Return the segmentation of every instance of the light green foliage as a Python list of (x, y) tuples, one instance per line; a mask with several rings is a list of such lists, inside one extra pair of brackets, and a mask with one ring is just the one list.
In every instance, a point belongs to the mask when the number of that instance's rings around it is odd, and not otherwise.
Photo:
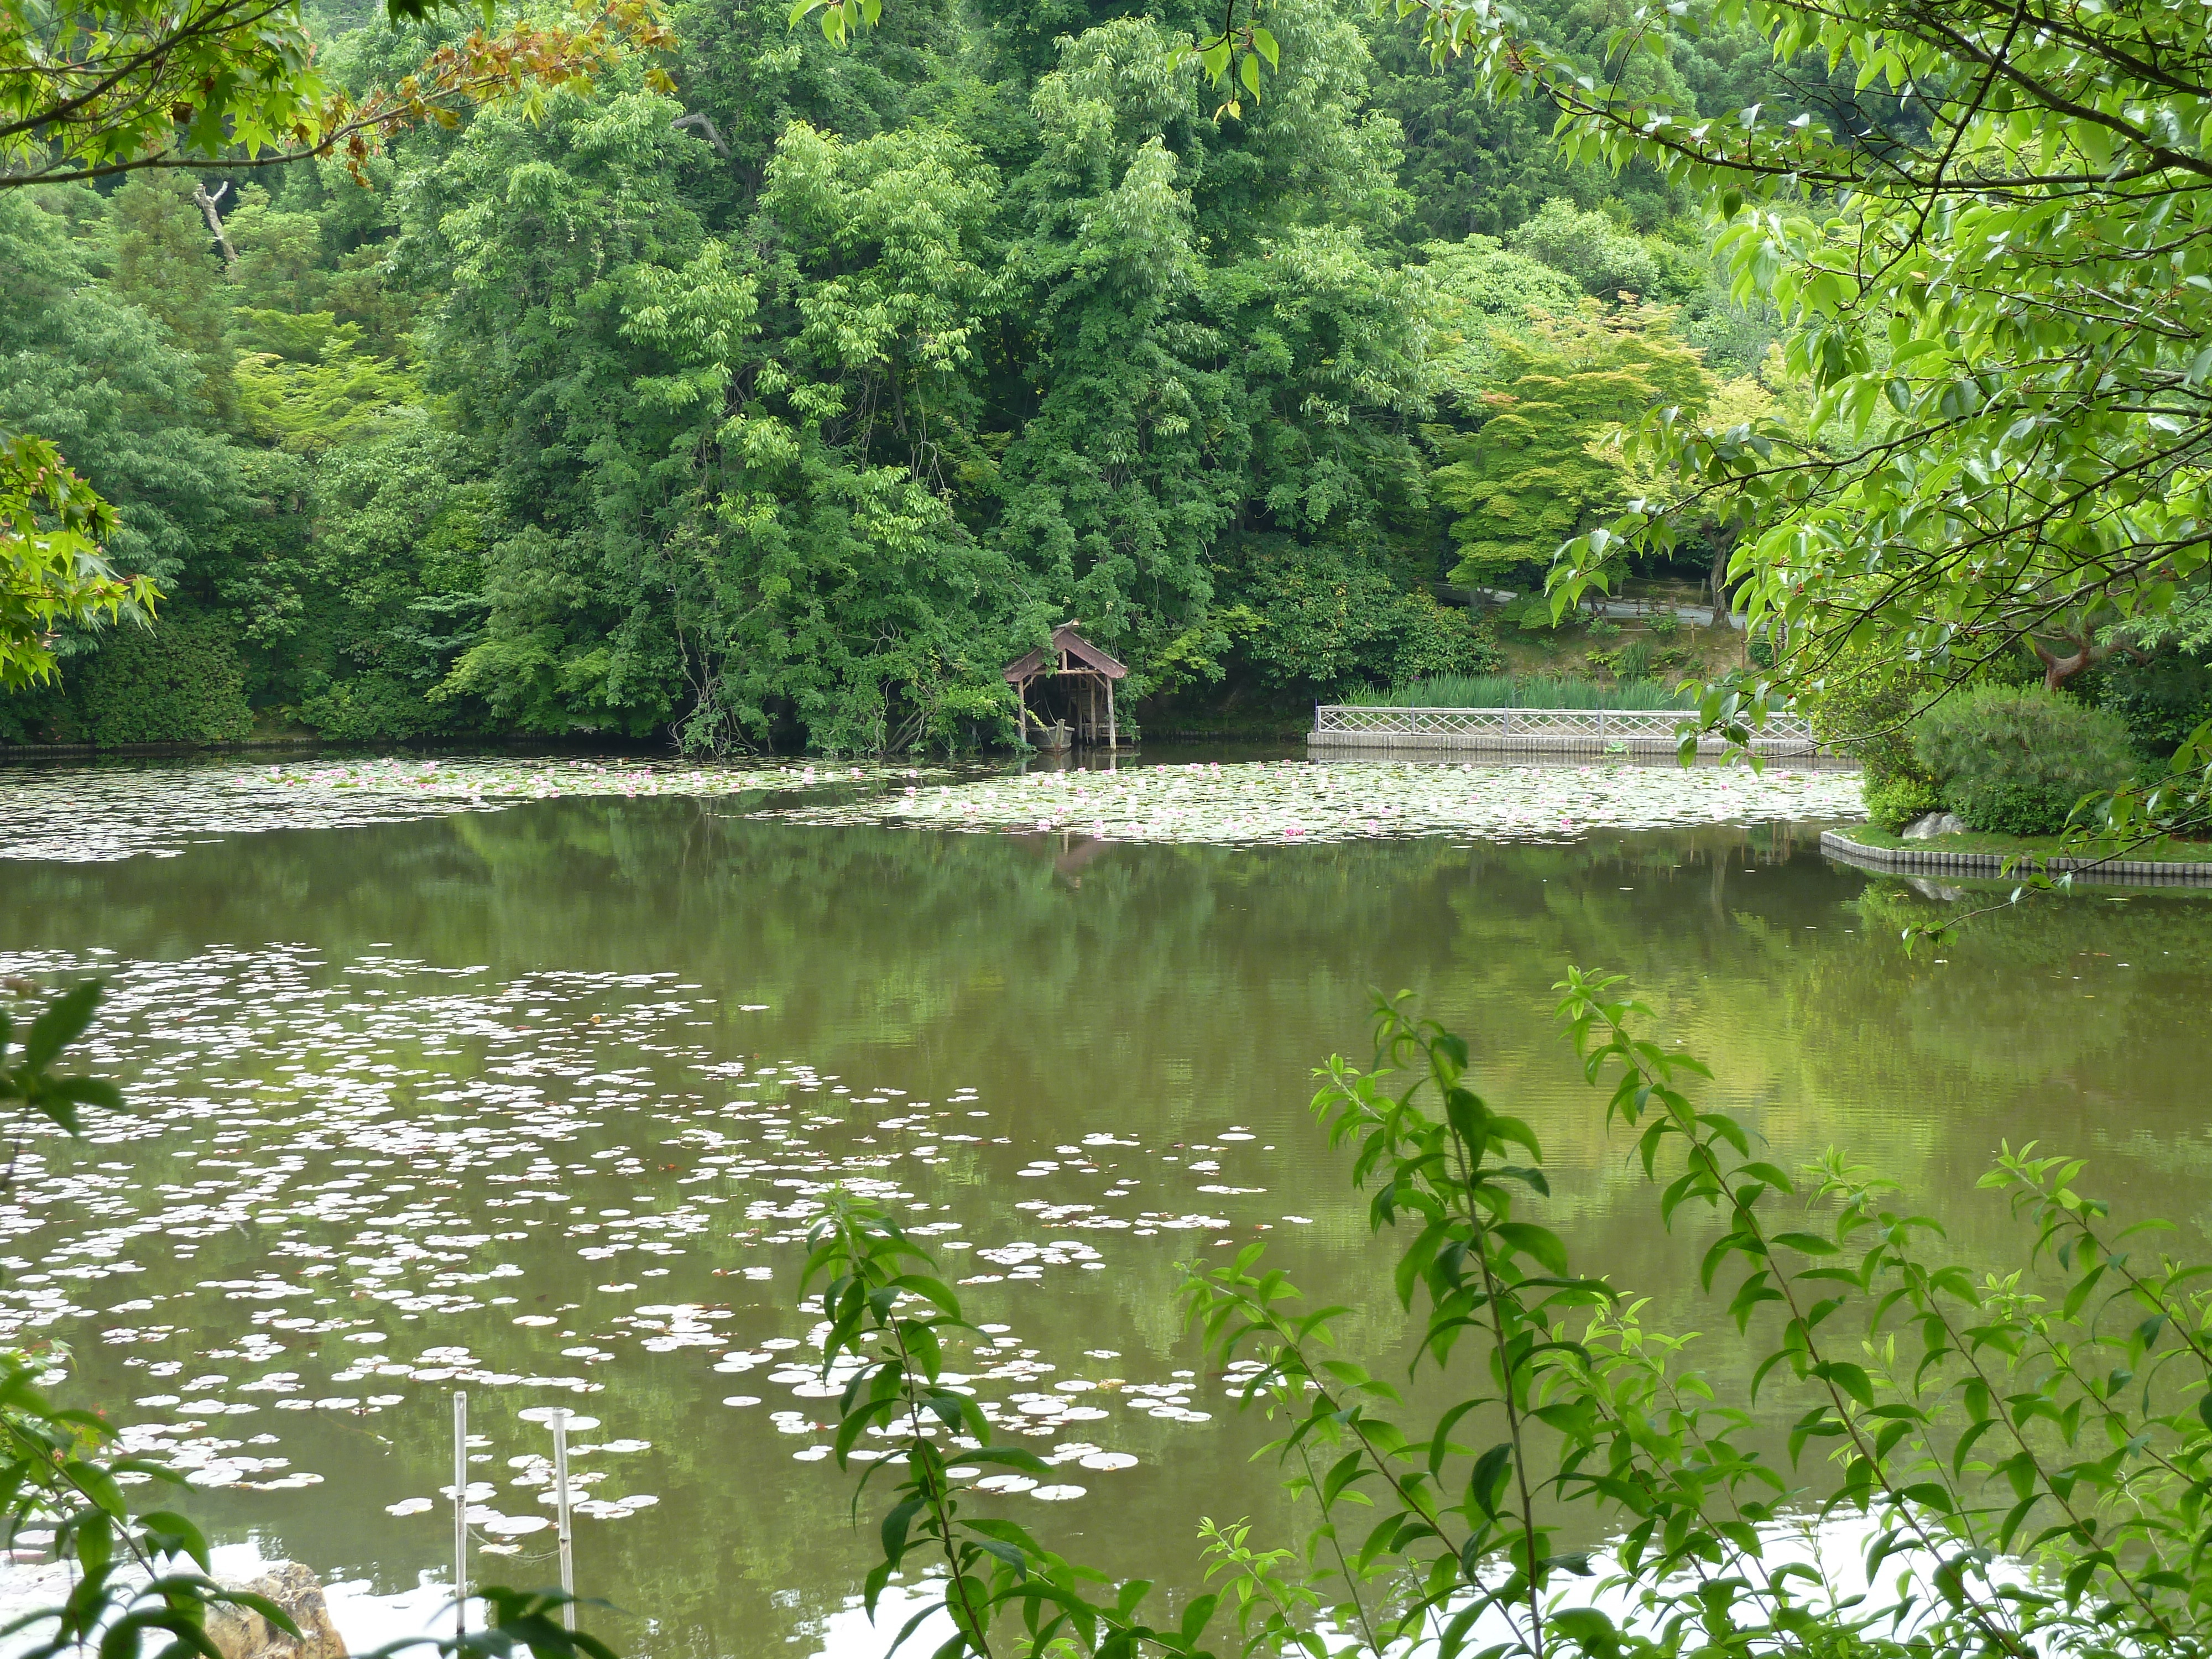
[(1895, 831), (1926, 813), (1942, 809), (1945, 805), (1942, 790), (1931, 781), (1911, 775), (1895, 775), (1879, 781), (1869, 780), (1864, 786), (1864, 805), (1869, 821), (1881, 829)]
[(1664, 314), (1641, 309), (1613, 316), (1592, 311), (1534, 321), (1528, 337), (1498, 337), (1494, 390), (1478, 394), (1486, 416), (1472, 434), (1437, 435), (1441, 465), (1432, 481), (1438, 499), (1458, 514), (1451, 532), (1460, 551), (1452, 580), (1490, 584), (1531, 563), (1540, 564), (1600, 514), (1619, 508), (1630, 479), (1622, 456), (1598, 443), (1609, 428), (1637, 419), (1655, 405), (1676, 407), (1692, 416), (1705, 406), (1710, 386), (1694, 352), (1670, 337)]
[[(2199, 13), (1970, 4), (1928, 14), (1836, 14), (1801, 0), (1755, 0), (1715, 14), (1713, 33), (1755, 34), (1782, 63), (1818, 48), (1832, 67), (1856, 60), (1860, 86), (1915, 100), (1928, 137), (1907, 147), (1817, 119), (1702, 121), (1677, 99), (1617, 93), (1522, 40), (1502, 13), (1445, 0), (1424, 12), (1424, 29), (1440, 53), (1468, 55), (1483, 82), (1509, 97), (1540, 88), (1560, 106), (1562, 141), (1578, 160), (1649, 162), (1718, 199), (1735, 295), (1771, 299), (1787, 332), (1786, 363), (1814, 390), (1806, 437), (1759, 425), (1698, 433), (1688, 421), (1656, 419), (1645, 439), (1693, 487), (1731, 489), (1741, 501), (1730, 574), (1752, 610), (1785, 622), (1791, 649), (1769, 688), (1733, 680), (1710, 691), (1707, 720), (1743, 730), (1777, 699), (1802, 690), (1844, 643), (1918, 663), (1957, 686), (2036, 645), (2057, 684), (2095, 659), (2101, 635), (2162, 611), (2206, 568), (2212, 508), (2202, 457), (2212, 420), (2202, 392), (2212, 363), (2212, 238), (2203, 234), (2208, 105), (2197, 70), (2212, 43), (2212, 23)], [(2162, 782), (2116, 805), (2120, 826), (2146, 833), (2212, 821), (2212, 725), (2179, 747)], [(1603, 574), (1624, 536), (1663, 550), (1674, 528), (1638, 512), (1584, 539), (1559, 577), (1561, 602)]]
[(299, 131), (318, 130), (331, 90), (310, 65), (313, 53), (296, 5), (270, 6), (246, 14), (222, 4), (155, 5), (125, 0), (89, 8), (52, 9), (11, 1), (0, 14), (0, 175), (61, 181), (96, 176), (171, 154), (214, 160), (237, 143), (255, 153), (294, 143)]
[(1626, 232), (1600, 211), (1578, 211), (1571, 200), (1553, 197), (1530, 219), (1509, 232), (1503, 240), (1510, 251), (1536, 260), (1577, 282), (1585, 292), (1607, 301), (1629, 298), (1651, 299), (1659, 276), (1659, 261), (1642, 240)]
[(1533, 314), (1570, 315), (1577, 311), (1583, 295), (1581, 286), (1571, 277), (1523, 253), (1510, 252), (1494, 238), (1474, 234), (1458, 243), (1430, 243), (1424, 247), (1425, 270), (1437, 295), (1438, 349), (1434, 370), (1439, 383), (1465, 400), (1497, 383), (1498, 340), (1524, 335)]
[[(489, 25), (405, 66), (389, 89), (348, 89), (325, 72), (300, 0), (277, 0), (243, 10), (222, 0), (154, 4), (131, 0), (62, 8), (12, 0), (0, 8), (0, 188), (88, 181), (145, 167), (222, 170), (241, 155), (253, 164), (338, 154), (359, 166), (393, 132), (424, 121), (449, 123), (471, 106), (514, 100), (526, 108), (544, 88), (582, 85), (626, 48), (649, 52), (673, 44), (657, 7), (621, 0), (578, 7), (573, 25), (526, 21), (494, 35)], [(391, 22), (419, 22), (446, 9), (441, 0), (385, 0), (382, 9)]]
[(360, 331), (356, 324), (336, 325), (333, 313), (325, 312), (285, 320), (295, 324), (321, 324), (322, 343), (317, 355), (306, 362), (279, 351), (250, 351), (239, 357), (233, 371), (240, 417), (246, 430), (259, 441), (295, 453), (313, 453), (363, 434), (379, 416), (421, 396), (416, 379), (402, 368), (356, 349)]
[(1766, 1163), (1742, 1123), (1695, 1100), (1702, 1063), (1644, 1033), (1651, 1015), (1610, 980), (1569, 969), (1558, 1012), (1667, 1230), (1698, 1228), (1716, 1336), (1677, 1335), (1644, 1325), (1638, 1289), (1578, 1269), (1565, 1239), (1537, 1219), (1555, 1200), (1534, 1129), (1482, 1097), (1467, 1042), (1395, 1000), (1380, 1005), (1373, 1063), (1331, 1060), (1312, 1110), (1395, 1247), (1390, 1277), (1410, 1329), (1368, 1360), (1346, 1344), (1345, 1308), (1310, 1306), (1259, 1242), (1186, 1269), (1185, 1312), (1210, 1361), (1267, 1424), (1300, 1535), (1271, 1540), (1248, 1522), (1194, 1518), (1208, 1586), (1171, 1625), (1146, 1618), (1149, 1584), (1112, 1585), (1021, 1525), (975, 1508), (970, 1481), (988, 1467), (1043, 1470), (1027, 1449), (991, 1443), (991, 1425), (941, 1369), (944, 1335), (969, 1328), (956, 1295), (880, 1203), (839, 1194), (814, 1231), (806, 1275), (829, 1328), (823, 1370), (846, 1384), (834, 1449), (842, 1468), (865, 1435), (895, 1468), (866, 1604), (917, 1557), (939, 1567), (953, 1632), (939, 1655), (1200, 1653), (1376, 1659), (1416, 1644), (1445, 1659), (1632, 1659), (1806, 1652), (1851, 1659), (2195, 1651), (2200, 1641), (2212, 1314), (2198, 1264), (2154, 1254), (2080, 1187), (2081, 1162), (2002, 1148), (1978, 1185), (2011, 1205), (2020, 1243), (2012, 1260), (1965, 1265), (1889, 1183), (1834, 1151), (1799, 1171)]
[(1972, 829), (2027, 836), (2056, 834), (2067, 827), (2077, 804), (2126, 783), (2136, 768), (2125, 726), (2115, 714), (2037, 687), (1985, 685), (1954, 695), (1917, 719), (1911, 730), (1914, 755), (1941, 790), (1943, 803)]
[(52, 636), (62, 626), (144, 619), (158, 596), (149, 579), (118, 577), (104, 556), (103, 543), (114, 529), (113, 509), (64, 463), (51, 443), (29, 435), (0, 440), (0, 693), (50, 683), (57, 667)]

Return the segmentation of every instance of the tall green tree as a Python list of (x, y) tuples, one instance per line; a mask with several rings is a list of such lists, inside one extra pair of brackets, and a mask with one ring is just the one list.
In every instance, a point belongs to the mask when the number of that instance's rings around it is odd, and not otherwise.
[(1671, 337), (1665, 314), (1644, 308), (1607, 315), (1593, 307), (1558, 317), (1536, 316), (1528, 337), (1501, 333), (1497, 340), (1493, 387), (1474, 392), (1481, 422), (1472, 432), (1443, 436), (1433, 486), (1439, 500), (1457, 514), (1450, 530), (1459, 552), (1454, 580), (1486, 584), (1549, 564), (1559, 546), (1625, 503), (1631, 480), (1621, 453), (1601, 442), (1608, 432), (1660, 405), (1692, 419), (1706, 406), (1710, 383), (1695, 352)]
[[(1813, 686), (1846, 651), (1869, 648), (1965, 684), (2000, 658), (2031, 651), (2062, 664), (2088, 659), (2103, 629), (2162, 611), (2206, 568), (2212, 545), (2206, 461), (2212, 454), (2212, 237), (2203, 233), (2212, 161), (2212, 24), (2197, 12), (2154, 6), (2083, 9), (2062, 0), (1918, 9), (1881, 3), (1831, 11), (1801, 0), (1754, 0), (1728, 13), (1785, 62), (1815, 46), (1924, 112), (1925, 137), (1874, 144), (1817, 120), (1705, 122), (1669, 100), (1623, 96), (1577, 79), (1498, 14), (1444, 0), (1422, 12), (1437, 51), (1463, 55), (1501, 95), (1540, 90), (1559, 105), (1569, 153), (1618, 164), (1643, 160), (1716, 197), (1738, 293), (1770, 295), (1788, 328), (1788, 363), (1814, 387), (1809, 449), (1783, 432), (1661, 422), (1652, 435), (1686, 481), (1736, 491), (1746, 526), (1729, 571), (1753, 612), (1783, 624), (1782, 693)], [(2185, 744), (2167, 786), (2136, 804), (2152, 817), (2195, 824), (2212, 817), (2212, 726)], [(1560, 579), (1562, 600), (1601, 574), (1620, 535), (1665, 544), (1669, 523), (1640, 514), (1583, 543)], [(1749, 685), (1716, 690), (1706, 714), (1724, 723), (1773, 694)]]
[(118, 508), (109, 547), (117, 562), (169, 588), (186, 574), (197, 541), (220, 522), (236, 479), (229, 447), (205, 428), (204, 374), (200, 359), (173, 340), (161, 323), (95, 278), (92, 243), (72, 235), (70, 220), (21, 192), (0, 192), (0, 283), (11, 300), (0, 312), (0, 431), (35, 432), (52, 441)]
[(109, 286), (161, 324), (169, 341), (193, 356), (199, 373), (199, 395), (215, 422), (226, 425), (235, 418), (236, 406), (231, 380), (234, 356), (229, 327), (231, 302), (204, 211), (192, 197), (193, 185), (176, 176), (142, 175), (131, 178), (108, 201), (108, 219), (112, 244)]

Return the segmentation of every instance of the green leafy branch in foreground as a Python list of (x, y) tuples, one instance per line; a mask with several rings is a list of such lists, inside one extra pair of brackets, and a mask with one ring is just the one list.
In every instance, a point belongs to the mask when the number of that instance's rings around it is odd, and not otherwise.
[[(1948, 1255), (1941, 1224), (1899, 1206), (1893, 1188), (1832, 1152), (1796, 1175), (1758, 1157), (1742, 1124), (1692, 1099), (1705, 1067), (1637, 1032), (1650, 1014), (1610, 979), (1569, 969), (1559, 1011), (1668, 1228), (1696, 1222), (1705, 1239), (1699, 1282), (1735, 1333), (1716, 1373), (1688, 1364), (1696, 1339), (1645, 1328), (1641, 1301), (1573, 1268), (1565, 1241), (1526, 1213), (1550, 1196), (1537, 1136), (1475, 1091), (1466, 1042), (1396, 1000), (1378, 1004), (1376, 1059), (1366, 1071), (1333, 1059), (1313, 1110), (1333, 1146), (1348, 1149), (1375, 1227), (1400, 1241), (1392, 1282), (1416, 1337), (1413, 1377), (1431, 1371), (1452, 1402), (1413, 1424), (1399, 1388), (1338, 1350), (1339, 1307), (1310, 1308), (1255, 1243), (1225, 1265), (1187, 1269), (1185, 1309), (1211, 1359), (1280, 1431), (1270, 1448), (1304, 1522), (1292, 1544), (1255, 1540), (1249, 1522), (1197, 1522), (1208, 1587), (1170, 1631), (1138, 1622), (1148, 1584), (1114, 1585), (1054, 1554), (1020, 1526), (978, 1513), (971, 1481), (986, 1462), (1027, 1468), (1026, 1453), (990, 1446), (979, 1408), (939, 1365), (940, 1332), (964, 1327), (957, 1302), (879, 1204), (841, 1195), (817, 1228), (811, 1275), (825, 1275), (826, 1366), (848, 1379), (838, 1456), (877, 1433), (900, 1478), (867, 1602), (919, 1557), (941, 1580), (955, 1632), (939, 1654), (1200, 1652), (1223, 1608), (1240, 1654), (1350, 1659), (1425, 1644), (1437, 1657), (1806, 1653), (1884, 1657), (2207, 1652), (2212, 1353), (2203, 1266), (2144, 1253), (2148, 1227), (2121, 1229), (2076, 1186), (2081, 1164), (2006, 1148), (1980, 1185), (2008, 1197), (2022, 1239), (2017, 1261), (1978, 1278)], [(1719, 1376), (1743, 1377), (1741, 1401), (1723, 1401)]]
[[(68, 1356), (58, 1346), (38, 1355), (0, 1349), (0, 1528), (9, 1550), (29, 1532), (52, 1532), (48, 1550), (68, 1570), (71, 1589), (61, 1604), (31, 1609), (0, 1627), (0, 1640), (21, 1659), (48, 1659), (97, 1650), (99, 1659), (224, 1658), (205, 1629), (210, 1610), (225, 1604), (252, 1610), (288, 1637), (300, 1638), (298, 1626), (279, 1606), (258, 1594), (215, 1583), (208, 1540), (192, 1520), (172, 1510), (134, 1504), (126, 1486), (183, 1487), (183, 1476), (156, 1457), (110, 1455), (117, 1430), (98, 1413), (58, 1405), (41, 1385)], [(0, 1110), (10, 1118), (16, 1147), (32, 1114), (75, 1137), (82, 1133), (79, 1108), (122, 1109), (113, 1084), (54, 1069), (91, 1026), (105, 993), (97, 979), (49, 997), (28, 979), (0, 980), (0, 990), (40, 1003), (19, 1042), (15, 1020), (0, 1008)], [(494, 1586), (477, 1589), (489, 1621), (484, 1628), (452, 1636), (400, 1641), (379, 1650), (374, 1659), (430, 1647), (443, 1659), (615, 1659), (599, 1638), (564, 1628), (559, 1613), (572, 1598), (557, 1590), (525, 1591)]]
[[(942, 1362), (944, 1333), (969, 1329), (952, 1290), (924, 1271), (931, 1262), (880, 1203), (840, 1192), (813, 1230), (804, 1284), (821, 1283), (818, 1308), (829, 1325), (823, 1360), (825, 1376), (846, 1380), (834, 1452), (842, 1469), (864, 1436), (889, 1443), (861, 1478), (854, 1504), (879, 1469), (902, 1472), (880, 1528), (883, 1557), (865, 1582), (866, 1607), (872, 1619), (887, 1585), (915, 1557), (943, 1577), (953, 1633), (937, 1650), (941, 1659), (992, 1653), (992, 1631), (1003, 1616), (1016, 1620), (1024, 1650), (1035, 1651), (1065, 1638), (1108, 1659), (1122, 1659), (1144, 1649), (1191, 1655), (1212, 1605), (1195, 1605), (1180, 1630), (1155, 1630), (1137, 1617), (1150, 1585), (1125, 1583), (1110, 1602), (1091, 1599), (1104, 1577), (1054, 1555), (1015, 1522), (975, 1513), (969, 1484), (988, 1465), (1044, 1474), (1049, 1467), (1024, 1447), (990, 1443), (991, 1427), (971, 1394), (945, 1380)], [(899, 1634), (901, 1643), (936, 1608), (916, 1614)]]
[(52, 637), (61, 625), (112, 623), (126, 615), (143, 621), (160, 596), (149, 578), (118, 575), (106, 562), (101, 544), (117, 527), (114, 508), (66, 464), (55, 446), (36, 435), (0, 433), (0, 691), (17, 690), (51, 679), (56, 668)]

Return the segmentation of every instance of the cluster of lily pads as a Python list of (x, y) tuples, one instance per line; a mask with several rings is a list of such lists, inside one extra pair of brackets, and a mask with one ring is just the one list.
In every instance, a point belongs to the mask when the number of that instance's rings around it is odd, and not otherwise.
[(744, 760), (711, 764), (663, 761), (462, 757), (427, 760), (403, 758), (272, 765), (223, 759), (15, 767), (4, 778), (9, 811), (0, 821), (0, 858), (84, 863), (145, 855), (169, 857), (234, 833), (376, 825), (568, 797), (714, 797), (919, 780), (928, 774), (910, 766)]
[[(1223, 1187), (1222, 1160), (1260, 1150), (1240, 1125), (1205, 1143), (1156, 1150), (1103, 1130), (1024, 1156), (971, 1087), (923, 1099), (890, 1084), (863, 1088), (794, 1057), (763, 1057), (764, 1006), (717, 999), (671, 975), (547, 971), (511, 979), (380, 953), (331, 963), (307, 946), (220, 947), (164, 963), (46, 951), (0, 954), (0, 972), (63, 983), (97, 970), (112, 989), (82, 1057), (89, 1068), (125, 1079), (131, 1112), (96, 1121), (86, 1143), (33, 1134), (0, 1218), (0, 1343), (61, 1340), (107, 1395), (120, 1375), (125, 1448), (166, 1455), (196, 1486), (261, 1493), (277, 1527), (362, 1419), (436, 1423), (445, 1394), (465, 1387), (507, 1470), (461, 1494), (481, 1548), (500, 1554), (541, 1529), (552, 1498), (538, 1420), (556, 1402), (605, 1395), (607, 1373), (688, 1365), (702, 1389), (742, 1374), (756, 1392), (720, 1396), (740, 1412), (783, 1393), (759, 1430), (805, 1462), (823, 1458), (842, 1379), (822, 1374), (822, 1330), (791, 1306), (797, 1249), (835, 1186), (940, 1212), (911, 1228), (991, 1297), (1106, 1268), (1105, 1239), (1226, 1232), (1231, 1212), (1176, 1207), (1173, 1189), (1139, 1197), (1140, 1185), (1264, 1196), (1265, 1186)], [(999, 1320), (987, 1324), (949, 1381), (972, 1392), (996, 1433), (1050, 1440), (1048, 1460), (1092, 1475), (1136, 1467), (1143, 1449), (1109, 1443), (1117, 1424), (1203, 1425), (1191, 1375), (1127, 1376), (1109, 1348), (1064, 1369)], [(575, 1513), (591, 1521), (624, 1521), (657, 1509), (651, 1444), (576, 1417)], [(1082, 1497), (1081, 1484), (978, 1474), (979, 1491), (1054, 1502)], [(451, 1481), (384, 1504), (398, 1521), (449, 1510)], [(985, 1158), (1049, 1189), (1013, 1203), (977, 1167)]]
[(1077, 834), (1100, 841), (1254, 845), (1438, 835), (1559, 842), (1598, 830), (1628, 830), (1778, 820), (1843, 820), (1862, 816), (1860, 779), (1852, 772), (1615, 765), (1489, 766), (1379, 762), (1127, 766), (1111, 770), (1038, 770), (932, 785), (918, 783), (843, 799), (762, 810), (791, 821), (815, 824), (886, 823), (958, 832)]
[(1856, 773), (1618, 765), (1486, 766), (1383, 762), (1128, 764), (1109, 769), (926, 769), (896, 764), (743, 760), (723, 763), (464, 758), (248, 766), (230, 762), (90, 768), (22, 768), (9, 776), (9, 814), (0, 828), (0, 857), (88, 862), (143, 854), (171, 856), (234, 832), (384, 823), (572, 797), (757, 797), (751, 813), (815, 826), (881, 825), (983, 833), (1073, 833), (1103, 841), (1256, 845), (1441, 835), (1558, 842), (1592, 831), (1784, 819), (1843, 821), (1863, 816)]

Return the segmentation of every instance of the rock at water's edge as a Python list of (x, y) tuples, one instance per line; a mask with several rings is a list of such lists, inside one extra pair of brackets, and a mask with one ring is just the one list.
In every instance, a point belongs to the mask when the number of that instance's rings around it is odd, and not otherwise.
[(209, 1608), (206, 1633), (227, 1659), (348, 1659), (348, 1647), (331, 1620), (323, 1591), (312, 1571), (300, 1563), (287, 1561), (273, 1564), (264, 1574), (248, 1582), (227, 1583), (224, 1588), (249, 1591), (267, 1598), (288, 1613), (302, 1633), (297, 1641), (270, 1624), (263, 1615), (247, 1607), (220, 1604)]
[(1929, 811), (1911, 821), (1900, 831), (1901, 839), (1911, 841), (1924, 840), (1944, 835), (1965, 833), (1967, 828), (1956, 814), (1948, 811)]

